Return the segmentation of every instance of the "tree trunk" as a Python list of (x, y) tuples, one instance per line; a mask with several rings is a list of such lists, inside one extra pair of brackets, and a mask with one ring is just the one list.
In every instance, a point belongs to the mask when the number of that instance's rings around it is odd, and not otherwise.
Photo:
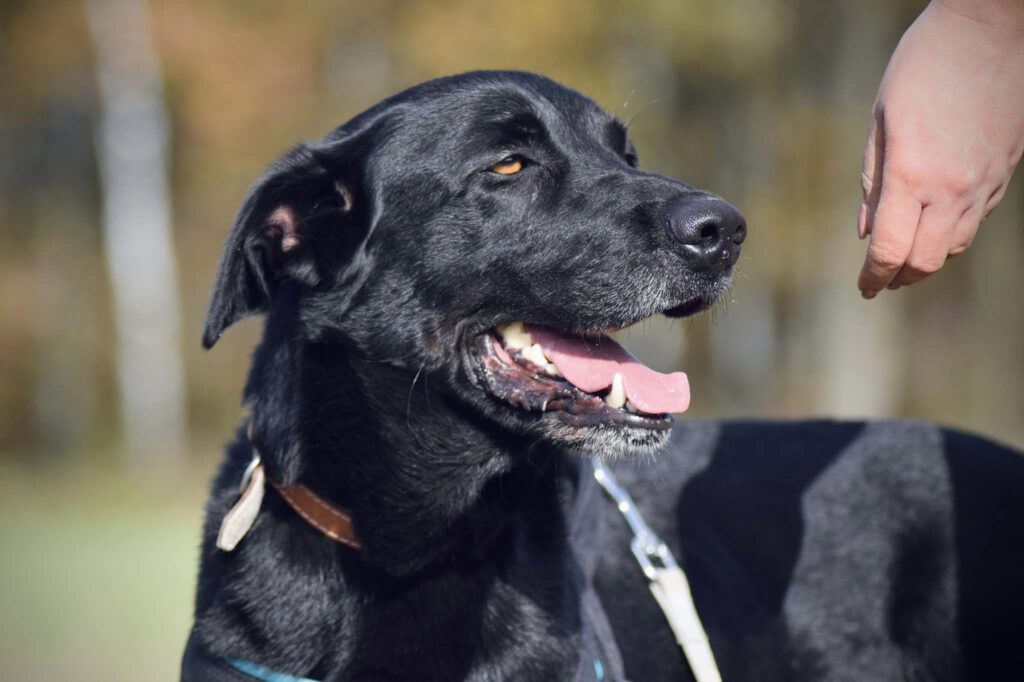
[(823, 388), (819, 404), (824, 413), (845, 417), (892, 416), (900, 412), (907, 350), (904, 297), (883, 294), (869, 303), (862, 300), (856, 288), (856, 278), (868, 244), (856, 241), (855, 222), (860, 199), (859, 175), (861, 155), (869, 121), (872, 99), (898, 33), (898, 7), (879, 6), (869, 13), (853, 1), (839, 4), (841, 30), (837, 32), (838, 43), (831, 47), (835, 60), (831, 75), (834, 85), (831, 97), (833, 143), (832, 154), (843, 163), (843, 171), (829, 175), (836, 184), (829, 189), (831, 210), (822, 211), (823, 228), (831, 233), (821, 252), (818, 296), (820, 328), (818, 356), (819, 385)]
[(185, 421), (184, 368), (180, 345), (180, 308), (171, 227), (167, 163), (168, 118), (161, 88), (158, 60), (150, 34), (148, 0), (87, 0), (86, 6), (96, 57), (101, 113), (96, 137), (103, 194), (103, 225), (105, 254), (113, 295), (118, 348), (116, 356), (125, 445), (137, 464), (152, 459), (155, 454), (179, 454), (185, 451)]

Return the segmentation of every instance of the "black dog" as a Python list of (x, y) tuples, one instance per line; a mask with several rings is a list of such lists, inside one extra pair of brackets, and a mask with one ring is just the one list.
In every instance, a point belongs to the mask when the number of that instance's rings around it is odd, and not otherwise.
[[(914, 423), (684, 424), (673, 431), (668, 413), (686, 408), (686, 377), (655, 375), (602, 335), (660, 313), (680, 317), (708, 308), (728, 285), (746, 228), (740, 213), (719, 198), (640, 169), (625, 127), (586, 98), (537, 75), (488, 71), (432, 81), (384, 101), (314, 144), (300, 145), (271, 167), (246, 199), (225, 249), (203, 339), (208, 348), (239, 317), (267, 312), (266, 330), (245, 393), (252, 420), (229, 449), (208, 505), (193, 633), (185, 656), (183, 680), (271, 679), (270, 672), (322, 680), (686, 680), (690, 671), (629, 550), (629, 533), (613, 505), (588, 488), (589, 455), (623, 462), (616, 471), (684, 566), (725, 682), (744, 680), (1024, 680), (1024, 594), (1024, 462), (1015, 453), (978, 439)], [(291, 497), (301, 483), (352, 517), (347, 545), (332, 541)], [(257, 451), (269, 486), (261, 504), (238, 503), (256, 514), (254, 522), (223, 522)], [(222, 526), (235, 531), (233, 552), (214, 546)], [(654, 465), (636, 463), (634, 455), (659, 451)]]

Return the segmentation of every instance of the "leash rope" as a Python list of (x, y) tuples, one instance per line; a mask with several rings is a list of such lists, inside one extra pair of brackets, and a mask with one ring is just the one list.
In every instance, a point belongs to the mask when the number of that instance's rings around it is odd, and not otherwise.
[(592, 458), (595, 479), (608, 496), (613, 500), (633, 533), (630, 548), (648, 581), (650, 591), (664, 614), (697, 682), (721, 682), (722, 679), (705, 630), (698, 615), (687, 578), (667, 546), (646, 523), (629, 494), (618, 482), (607, 467), (596, 458)]

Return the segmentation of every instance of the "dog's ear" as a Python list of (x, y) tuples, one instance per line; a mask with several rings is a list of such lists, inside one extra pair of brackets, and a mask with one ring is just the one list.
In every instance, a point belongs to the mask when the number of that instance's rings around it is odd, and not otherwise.
[(224, 247), (202, 338), (205, 349), (212, 347), (226, 328), (240, 319), (269, 310), (282, 283), (290, 279), (306, 287), (316, 287), (336, 268), (341, 267), (365, 234), (368, 213), (371, 209), (363, 183), (362, 157), (365, 152), (365, 135), (352, 135), (330, 142), (299, 145), (273, 164), (248, 193)]

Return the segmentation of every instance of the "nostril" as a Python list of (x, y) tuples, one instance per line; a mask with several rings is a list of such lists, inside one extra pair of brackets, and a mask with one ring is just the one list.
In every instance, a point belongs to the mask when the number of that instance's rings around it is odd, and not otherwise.
[(739, 245), (743, 243), (746, 237), (747, 233), (747, 229), (745, 221), (741, 221), (735, 230), (732, 236), (732, 240), (735, 244)]
[(709, 245), (719, 240), (720, 227), (714, 220), (711, 220), (702, 225), (699, 233), (700, 241)]

